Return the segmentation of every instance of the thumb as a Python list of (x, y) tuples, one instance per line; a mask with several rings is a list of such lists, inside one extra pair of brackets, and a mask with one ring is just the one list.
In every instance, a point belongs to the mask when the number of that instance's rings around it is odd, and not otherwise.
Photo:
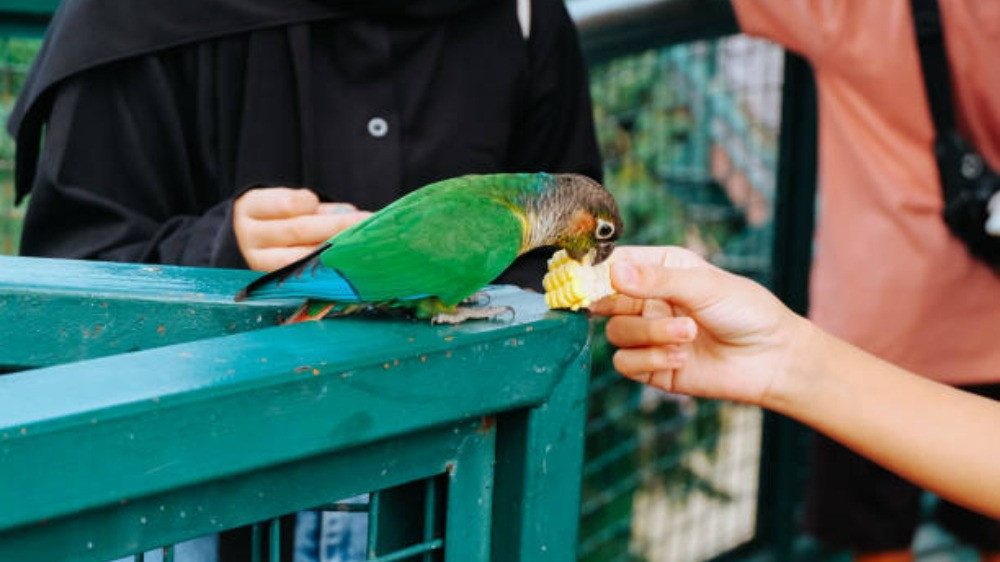
[(699, 266), (688, 268), (669, 268), (656, 264), (643, 264), (626, 261), (620, 261), (612, 264), (611, 269), (612, 283), (619, 292), (630, 297), (644, 299), (663, 299), (679, 304), (690, 310), (697, 310), (717, 300), (719, 294), (725, 290), (721, 284), (723, 272), (711, 266)]

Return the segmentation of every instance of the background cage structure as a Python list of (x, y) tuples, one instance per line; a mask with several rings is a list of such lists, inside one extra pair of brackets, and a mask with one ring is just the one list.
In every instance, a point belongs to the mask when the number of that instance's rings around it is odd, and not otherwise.
[[(589, 60), (599, 139), (606, 162), (605, 180), (626, 211), (629, 242), (683, 244), (700, 251), (716, 263), (766, 283), (795, 308), (804, 310), (813, 196), (807, 186), (814, 184), (814, 110), (808, 100), (809, 70), (793, 57), (787, 65), (778, 47), (739, 36), (727, 0), (664, 0), (656, 2), (569, 1)], [(787, 559), (795, 536), (793, 517), (801, 471), (786, 468), (801, 457), (801, 431), (788, 421), (748, 408), (703, 400), (671, 399), (622, 380), (610, 370), (609, 350), (596, 329), (589, 396), (580, 541), (576, 552), (581, 560), (701, 560), (732, 551), (747, 543)], [(3, 1), (0, 6), (3, 75), (0, 110), (8, 112), (39, 43), (45, 20), (57, 2)], [(23, 208), (12, 207), (11, 165), (14, 145), (4, 133), (0, 148), (0, 251), (15, 253)], [(431, 495), (410, 489), (406, 497), (422, 511)], [(436, 549), (433, 537), (409, 547)], [(274, 530), (265, 522), (256, 527), (263, 537)]]
[[(777, 162), (783, 68), (783, 51), (771, 44), (738, 36), (680, 44), (613, 59), (591, 66), (592, 89), (601, 147), (605, 160), (605, 182), (623, 208), (628, 243), (686, 245), (721, 266), (766, 283), (771, 281)], [(755, 408), (672, 396), (636, 385), (614, 374), (607, 344), (597, 337), (590, 397), (579, 556), (581, 560), (651, 560), (677, 562), (709, 559), (750, 541), (755, 536), (763, 414)]]

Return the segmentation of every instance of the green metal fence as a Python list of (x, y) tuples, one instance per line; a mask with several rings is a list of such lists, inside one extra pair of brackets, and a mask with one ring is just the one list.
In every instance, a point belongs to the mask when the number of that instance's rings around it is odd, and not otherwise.
[(369, 559), (478, 560), (568, 560), (574, 557), (581, 471), (586, 383), (589, 362), (587, 322), (582, 315), (549, 312), (540, 296), (509, 288), (492, 290), (492, 302), (515, 308), (514, 321), (442, 327), (414, 321), (360, 318), (270, 328), (293, 304), (237, 304), (231, 296), (255, 274), (249, 272), (0, 257), (0, 363), (10, 373), (0, 380), (0, 561), (76, 560), (101, 561), (248, 524), (273, 540), (254, 542), (263, 559), (277, 560), (278, 516), (372, 490)]

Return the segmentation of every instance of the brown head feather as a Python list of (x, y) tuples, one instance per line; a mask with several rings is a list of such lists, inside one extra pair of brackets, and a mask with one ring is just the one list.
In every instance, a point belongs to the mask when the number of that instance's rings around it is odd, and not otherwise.
[(579, 259), (590, 252), (594, 251), (594, 263), (599, 263), (608, 257), (621, 234), (623, 226), (618, 206), (610, 193), (596, 181), (580, 174), (554, 174), (555, 183), (546, 192), (526, 205), (526, 213), (532, 225), (529, 248), (550, 245), (563, 247), (574, 259)]

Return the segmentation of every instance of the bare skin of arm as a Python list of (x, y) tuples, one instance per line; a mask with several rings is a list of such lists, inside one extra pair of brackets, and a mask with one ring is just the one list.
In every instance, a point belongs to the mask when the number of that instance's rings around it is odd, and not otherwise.
[(1000, 518), (1000, 456), (1000, 446), (984, 446), (1000, 428), (1000, 404), (914, 375), (879, 359), (828, 334), (789, 310), (760, 285), (712, 266), (694, 254), (676, 247), (619, 248), (611, 278), (619, 294), (594, 305), (594, 313), (612, 316), (607, 326), (608, 339), (620, 348), (615, 355), (615, 368), (627, 377), (673, 392), (756, 404), (802, 421), (919, 485), (984, 514)]

